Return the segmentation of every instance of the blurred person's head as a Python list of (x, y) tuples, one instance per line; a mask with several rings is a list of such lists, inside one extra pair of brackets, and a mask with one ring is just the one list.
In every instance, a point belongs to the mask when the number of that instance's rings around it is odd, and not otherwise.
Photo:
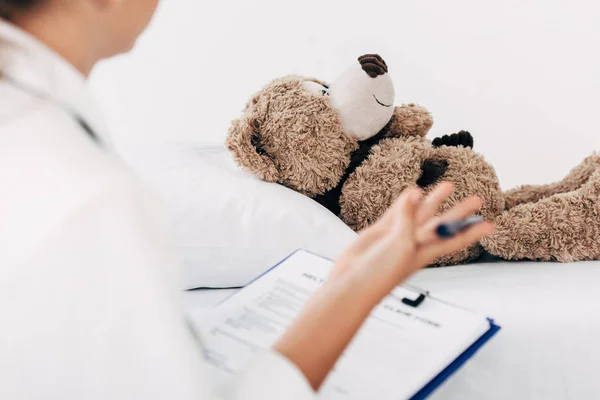
[(86, 75), (97, 61), (130, 50), (139, 36), (147, 26), (160, 0), (0, 0), (0, 17), (32, 34), (64, 57)]

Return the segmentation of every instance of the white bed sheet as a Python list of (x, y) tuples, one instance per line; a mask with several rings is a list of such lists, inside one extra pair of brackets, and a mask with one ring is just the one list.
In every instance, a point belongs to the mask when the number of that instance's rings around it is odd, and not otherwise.
[(171, 217), (174, 230), (174, 240), (182, 260), (185, 289), (202, 287), (211, 288), (222, 288), (242, 286), (264, 272), (266, 268), (300, 247), (330, 258), (336, 258), (357, 235), (330, 211), (306, 196), (280, 185), (259, 180), (250, 174), (240, 169), (224, 146), (207, 146), (197, 142), (172, 142), (158, 143), (146, 142), (121, 147), (119, 151), (128, 164), (152, 186), (163, 199)]
[[(587, 262), (568, 264), (493, 261), (482, 263), (421, 271), (410, 282), (431, 291), (432, 295), (493, 317), (502, 328), (498, 335), (478, 352), (474, 357), (433, 395), (433, 399), (479, 400), (484, 399), (587, 399), (600, 398), (600, 381), (598, 371), (600, 364), (600, 262)], [(185, 293), (186, 307), (195, 314), (201, 324), (202, 312), (215, 306), (236, 290), (198, 290)]]

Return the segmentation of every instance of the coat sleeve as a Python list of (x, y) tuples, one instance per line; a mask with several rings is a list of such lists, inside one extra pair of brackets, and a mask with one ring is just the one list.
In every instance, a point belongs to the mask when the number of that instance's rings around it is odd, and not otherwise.
[(87, 199), (18, 266), (9, 270), (0, 284), (0, 323), (3, 332), (0, 341), (0, 368), (4, 383), (0, 387), (0, 398), (38, 399), (48, 397), (66, 399), (171, 399), (175, 400), (210, 399), (313, 399), (314, 395), (305, 378), (295, 366), (276, 352), (268, 350), (256, 358), (252, 366), (235, 378), (225, 391), (216, 390), (208, 377), (200, 348), (184, 319), (177, 271), (178, 267), (167, 233), (168, 224), (147, 192), (140, 190), (129, 180), (124, 179), (105, 185)]

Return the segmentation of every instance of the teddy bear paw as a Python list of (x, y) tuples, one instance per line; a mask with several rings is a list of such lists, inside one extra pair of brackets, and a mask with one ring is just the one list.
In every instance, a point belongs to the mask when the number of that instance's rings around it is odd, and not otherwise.
[(424, 188), (432, 185), (438, 181), (446, 172), (448, 168), (449, 163), (445, 160), (429, 159), (425, 159), (421, 166), (422, 173), (416, 183), (419, 187)]
[(462, 146), (466, 148), (473, 148), (474, 141), (472, 135), (467, 131), (462, 130), (458, 133), (457, 133), (436, 138), (431, 142), (434, 147), (451, 146), (455, 147)]

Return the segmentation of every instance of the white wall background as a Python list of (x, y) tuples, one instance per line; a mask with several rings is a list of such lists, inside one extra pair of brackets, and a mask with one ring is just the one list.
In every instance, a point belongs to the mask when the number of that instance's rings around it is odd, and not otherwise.
[(132, 53), (104, 63), (94, 73), (92, 82), (118, 143), (180, 139), (217, 143), (222, 142), (231, 119), (237, 116), (250, 95), (272, 78), (291, 73), (316, 76), (330, 81), (360, 55), (369, 52), (378, 52), (386, 59), (395, 82), (398, 102), (418, 102), (431, 109), (436, 122), (430, 137), (467, 129), (474, 134), (476, 148), (494, 165), (504, 188), (525, 183), (540, 183), (558, 179), (593, 150), (600, 150), (600, 130), (598, 119), (600, 104), (600, 3), (596, 1), (514, 0), (385, 0), (373, 1), (341, 0), (248, 0), (230, 1), (164, 0), (153, 23)]

